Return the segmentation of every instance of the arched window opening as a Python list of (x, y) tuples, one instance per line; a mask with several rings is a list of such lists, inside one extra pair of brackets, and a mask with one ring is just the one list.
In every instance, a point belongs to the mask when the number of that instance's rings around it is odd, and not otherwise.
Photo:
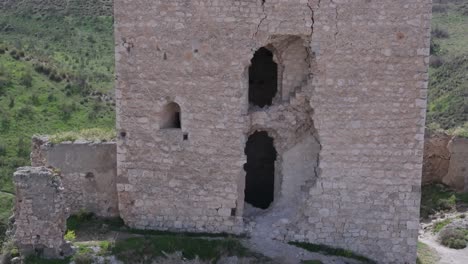
[(180, 107), (177, 103), (173, 102), (172, 102), (165, 106), (161, 115), (161, 128), (164, 129), (176, 128), (179, 129), (181, 128), (181, 111)]
[(248, 138), (245, 149), (245, 153), (247, 157), (247, 163), (243, 166), (246, 173), (245, 196), (245, 202), (255, 207), (263, 209), (268, 208), (274, 199), (275, 162), (277, 157), (277, 153), (274, 146), (272, 138), (264, 131), (257, 131)]
[(278, 66), (273, 60), (273, 53), (269, 50), (263, 47), (256, 51), (251, 61), (251, 65), (249, 68), (249, 103), (261, 107), (268, 106), (272, 105), (273, 100), (278, 90)]

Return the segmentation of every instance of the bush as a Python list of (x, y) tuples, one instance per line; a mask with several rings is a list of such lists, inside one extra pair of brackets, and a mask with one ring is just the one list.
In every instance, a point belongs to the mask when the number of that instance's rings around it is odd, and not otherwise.
[(32, 86), (32, 82), (33, 80), (32, 75), (30, 71), (26, 71), (21, 75), (20, 80), (21, 84), (29, 88), (30, 87)]
[(435, 38), (449, 38), (449, 34), (447, 30), (443, 29), (440, 28), (436, 26), (436, 27), (432, 29), (431, 34), (432, 37)]
[(466, 122), (462, 125), (464, 126), (461, 126), (449, 131), (450, 134), (454, 135), (459, 137), (468, 138), (468, 122)]
[(37, 94), (32, 94), (30, 98), (31, 102), (33, 105), (37, 106), (41, 103), (40, 102), (39, 98)]
[(27, 118), (31, 119), (33, 117), (34, 113), (34, 112), (33, 108), (29, 105), (26, 105), (19, 108), (17, 113), (18, 117), (23, 118)]
[(468, 242), (468, 230), (459, 228), (446, 228), (440, 232), (439, 239), (440, 243), (445, 246), (450, 248), (457, 249), (462, 249), (466, 247)]
[(15, 100), (14, 97), (10, 97), (9, 100), (10, 98), (9, 107), (9, 108), (13, 108), (15, 104)]
[(63, 120), (67, 120), (71, 118), (71, 116), (76, 109), (77, 108), (75, 103), (74, 102), (72, 103), (64, 103), (59, 106), (59, 109), (61, 113), (62, 117)]
[(5, 143), (1, 142), (0, 143), (0, 156), (5, 156), (7, 152), (7, 147)]
[(5, 132), (9, 130), (11, 123), (11, 122), (10, 118), (6, 115), (0, 117), (0, 130), (1, 132)]
[(28, 139), (22, 137), (18, 139), (18, 144), (17, 156), (20, 157), (28, 158), (30, 154), (31, 150), (31, 145)]
[(4, 92), (5, 87), (11, 84), (11, 79), (9, 74), (3, 66), (0, 66), (0, 94), (1, 96)]
[(64, 236), (64, 239), (67, 241), (74, 242), (76, 240), (76, 236), (75, 231), (71, 230), (68, 230)]
[(444, 59), (442, 57), (438, 56), (435, 56), (433, 54), (430, 58), (429, 65), (431, 66), (429, 67), (438, 68), (444, 64)]
[(435, 13), (446, 13), (447, 11), (447, 7), (443, 5), (436, 5), (434, 4), (432, 8), (432, 12)]

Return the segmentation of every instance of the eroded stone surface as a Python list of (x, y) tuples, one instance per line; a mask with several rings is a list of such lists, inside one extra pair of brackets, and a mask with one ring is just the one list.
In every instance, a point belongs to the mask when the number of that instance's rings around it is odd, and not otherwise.
[(81, 141), (56, 144), (49, 143), (47, 137), (33, 137), (32, 144), (31, 162), (33, 166), (41, 166), (52, 167), (60, 171), (62, 184), (65, 190), (64, 194), (66, 198), (67, 205), (72, 215), (83, 211), (93, 213), (97, 216), (102, 217), (115, 217), (119, 215), (116, 182), (116, 146), (115, 142), (97, 142)]
[(425, 140), (422, 184), (437, 183), (443, 183), (460, 192), (468, 192), (468, 139), (455, 136), (451, 136), (441, 133), (436, 133), (427, 136)]
[(71, 247), (65, 242), (63, 237), (66, 230), (66, 220), (69, 215), (67, 204), (60, 177), (51, 170), (44, 167), (22, 167), (17, 170), (14, 175), (14, 181), (16, 188), (16, 200), (14, 230), (14, 240), (23, 255), (36, 254), (46, 258), (60, 258), (71, 253)]
[[(361, 1), (337, 0), (259, 1), (253, 0), (231, 1), (145, 1), (116, 0), (115, 8), (117, 126), (121, 136), (117, 148), (119, 208), (122, 217), (131, 227), (191, 231), (240, 233), (243, 229), (245, 142), (255, 130), (267, 131), (273, 139), (278, 156), (275, 167), (275, 201), (282, 200), (282, 186), (294, 187), (300, 199), (290, 211), (274, 202), (270, 209), (273, 214), (283, 215), (288, 212), (287, 218), (267, 225), (272, 237), (282, 240), (295, 240), (326, 244), (349, 249), (384, 263), (415, 263), (427, 90), (431, 0)], [(261, 108), (248, 105), (248, 67), (255, 52), (262, 47), (270, 49), (278, 66), (278, 93), (271, 106)], [(315, 169), (307, 170), (290, 169), (282, 162), (305, 151), (296, 145), (313, 136), (320, 146)], [(181, 129), (160, 129), (165, 106), (172, 102), (178, 103), (181, 110)], [(302, 185), (283, 182), (296, 173), (300, 173)]]

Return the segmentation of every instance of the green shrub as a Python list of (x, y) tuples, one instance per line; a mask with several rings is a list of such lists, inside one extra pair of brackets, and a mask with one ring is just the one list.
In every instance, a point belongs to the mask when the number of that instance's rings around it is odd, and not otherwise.
[(5, 143), (1, 142), (0, 143), (0, 156), (5, 156), (7, 152), (7, 147)]
[(462, 249), (466, 247), (468, 242), (468, 231), (467, 229), (455, 228), (447, 228), (443, 230), (442, 230), (439, 235), (439, 240), (441, 244), (450, 248), (457, 249)]
[(459, 194), (451, 190), (446, 186), (441, 184), (433, 184), (429, 185), (422, 186), (421, 205), (421, 209), (420, 214), (422, 218), (427, 218), (428, 216), (440, 211), (444, 211), (451, 210), (455, 209), (458, 203), (463, 203), (468, 202), (468, 197), (464, 197), (464, 194)]
[(30, 71), (27, 71), (23, 73), (20, 78), (20, 83), (28, 88), (32, 86), (33, 79), (32, 75)]
[(468, 138), (468, 122), (466, 122), (461, 126), (456, 128), (448, 132), (450, 133), (450, 134), (461, 137), (466, 138)]
[(29, 140), (30, 139), (28, 139), (21, 137), (18, 139), (18, 143), (17, 145), (18, 147), (17, 152), (17, 156), (20, 157), (29, 158), (29, 157), (31, 150), (31, 144)]
[(77, 110), (77, 107), (75, 103), (73, 102), (71, 103), (62, 103), (59, 107), (61, 114), (61, 116), (63, 120), (67, 120), (70, 119), (73, 113), (73, 112)]
[(64, 239), (67, 241), (74, 242), (76, 240), (76, 236), (75, 231), (71, 230), (67, 230), (66, 235), (65, 233)]
[(34, 114), (34, 109), (29, 105), (25, 105), (20, 108), (19, 108), (17, 112), (17, 116), (20, 118), (25, 118), (32, 119), (32, 118)]
[(449, 38), (449, 34), (447, 30), (439, 28), (438, 26), (437, 26), (433, 28), (431, 32), (431, 36), (434, 38)]

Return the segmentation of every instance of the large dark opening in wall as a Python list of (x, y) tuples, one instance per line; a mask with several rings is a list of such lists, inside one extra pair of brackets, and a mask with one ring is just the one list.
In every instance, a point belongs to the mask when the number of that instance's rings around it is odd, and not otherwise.
[(255, 207), (264, 209), (268, 208), (273, 201), (274, 197), (274, 188), (275, 162), (277, 154), (273, 144), (273, 138), (269, 137), (267, 132), (263, 131), (257, 131), (249, 137), (245, 149), (245, 153), (247, 156), (247, 163), (243, 166), (246, 173), (245, 201)]
[(254, 105), (261, 107), (272, 105), (272, 101), (276, 94), (278, 89), (277, 87), (278, 83), (278, 68), (277, 64), (273, 60), (273, 53), (267, 49), (262, 47), (255, 54), (251, 61), (251, 65), (249, 68), (249, 102)]

